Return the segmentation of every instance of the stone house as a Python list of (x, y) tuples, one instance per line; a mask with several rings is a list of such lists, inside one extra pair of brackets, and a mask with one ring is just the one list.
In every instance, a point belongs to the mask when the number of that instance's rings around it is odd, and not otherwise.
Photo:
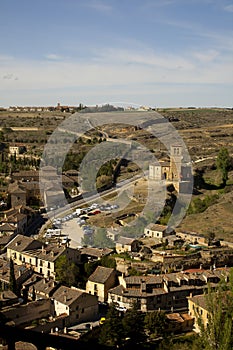
[[(193, 330), (198, 333), (199, 332), (200, 332), (199, 322), (201, 322), (204, 328), (208, 327), (208, 325), (211, 321), (211, 306), (208, 302), (208, 296), (204, 294), (201, 295), (191, 296), (188, 299), (188, 305), (189, 315), (194, 318), (194, 326)], [(226, 311), (228, 307), (228, 303), (232, 304), (232, 301), (233, 295), (232, 291), (226, 291), (224, 292), (223, 292), (217, 297), (221, 299), (221, 305), (223, 314), (223, 316)], [(216, 292), (212, 292), (214, 296)], [(217, 298), (216, 301), (214, 302), (217, 302)]]
[(176, 233), (173, 231), (175, 230), (171, 230), (173, 229), (166, 227), (168, 226), (157, 224), (151, 223), (145, 227), (144, 232), (144, 237), (159, 238), (161, 239), (171, 235)]
[(28, 194), (26, 190), (24, 185), (18, 182), (16, 182), (14, 183), (9, 185), (8, 190), (11, 200), (11, 207), (15, 207), (21, 205), (26, 206), (28, 202)]
[[(3, 290), (7, 290), (10, 282), (10, 264), (9, 260), (0, 259), (0, 281), (1, 289)], [(15, 275), (16, 285), (20, 288), (24, 281), (30, 277), (28, 276), (31, 276), (33, 271), (31, 269), (24, 267), (26, 266), (21, 266), (14, 264), (14, 271)]]
[(20, 265), (24, 264), (26, 266), (32, 268), (36, 272), (42, 274), (45, 278), (50, 277), (55, 278), (56, 272), (56, 262), (59, 257), (65, 255), (69, 262), (73, 262), (76, 263), (80, 262), (81, 254), (75, 249), (69, 248), (69, 247), (57, 244), (51, 244), (45, 245), (41, 242), (35, 240), (29, 237), (26, 237), (21, 235), (17, 235), (7, 246), (7, 255), (8, 259), (13, 258), (16, 264)]
[(85, 290), (78, 289), (73, 287), (69, 288), (64, 286), (60, 286), (52, 295), (52, 299), (54, 303), (54, 311), (56, 316), (67, 314), (68, 318), (66, 320), (66, 326), (70, 326), (74, 324), (92, 321), (98, 318), (98, 300), (96, 296), (88, 294)]
[(12, 258), (17, 265), (22, 265), (23, 262), (22, 255), (25, 251), (37, 249), (42, 247), (42, 242), (41, 242), (30, 237), (24, 236), (20, 234), (19, 234), (13, 238), (7, 245), (7, 259), (8, 259)]
[(198, 324), (198, 317), (200, 317), (203, 323), (204, 327), (207, 327), (208, 323), (209, 313), (207, 305), (206, 295), (196, 295), (196, 296), (188, 298), (188, 303), (189, 315), (194, 318), (194, 330), (197, 332), (201, 331), (200, 330)]
[(99, 301), (103, 302), (107, 301), (108, 297), (108, 293), (109, 289), (116, 285), (116, 272), (113, 268), (109, 268), (100, 266), (98, 266), (94, 272), (90, 275), (86, 284), (86, 289), (87, 293), (97, 296)]
[[(169, 312), (184, 310), (188, 310), (188, 302), (187, 297), (202, 294), (207, 288), (207, 282), (203, 275), (203, 270), (198, 273), (172, 273), (156, 276), (152, 275), (142, 276), (128, 276), (126, 277), (123, 275), (119, 277), (119, 285), (109, 290), (108, 297), (108, 303), (117, 303), (123, 307), (129, 308), (131, 304), (136, 300), (141, 310), (146, 312), (152, 310), (164, 310)], [(210, 283), (212, 287), (216, 287), (221, 278), (216, 274), (215, 282)]]
[(133, 238), (124, 237), (120, 236), (122, 237), (119, 237), (116, 243), (115, 249), (118, 254), (127, 252), (138, 252), (140, 248), (139, 249), (139, 244), (138, 240), (137, 240)]
[(35, 294), (35, 300), (50, 298), (55, 291), (59, 286), (59, 282), (58, 284), (54, 279), (44, 278), (40, 277), (42, 276), (34, 275), (23, 284), (23, 288), (27, 289), (28, 291), (28, 296), (31, 300)]
[(107, 231), (106, 236), (112, 240), (114, 242), (116, 242), (118, 239), (120, 235), (120, 234), (119, 230), (115, 229), (107, 229)]
[(33, 321), (43, 318), (47, 318), (48, 316), (53, 315), (53, 307), (50, 300), (49, 299), (45, 299), (43, 300), (33, 301), (28, 303), (24, 305), (19, 305), (13, 306), (4, 310), (2, 310), (2, 314), (8, 319), (13, 322), (15, 326), (25, 325), (29, 325)]
[(12, 292), (11, 290), (7, 290), (7, 291), (0, 292), (0, 308), (14, 304), (18, 303), (18, 299), (17, 295)]
[(1, 224), (0, 225), (0, 236), (6, 235), (9, 236), (16, 233), (17, 229), (15, 226), (8, 223), (3, 223)]
[(79, 249), (82, 259), (82, 261), (93, 261), (100, 260), (102, 257), (107, 256), (114, 252), (114, 250), (109, 248), (101, 248), (87, 247), (83, 247)]

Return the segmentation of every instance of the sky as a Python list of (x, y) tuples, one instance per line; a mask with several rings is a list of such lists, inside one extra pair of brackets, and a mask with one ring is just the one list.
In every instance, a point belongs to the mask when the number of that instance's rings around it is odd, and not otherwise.
[(233, 0), (17, 0), (0, 0), (0, 106), (54, 106), (59, 102), (64, 105), (92, 105), (110, 103), (117, 105), (144, 105), (152, 107), (233, 107)]

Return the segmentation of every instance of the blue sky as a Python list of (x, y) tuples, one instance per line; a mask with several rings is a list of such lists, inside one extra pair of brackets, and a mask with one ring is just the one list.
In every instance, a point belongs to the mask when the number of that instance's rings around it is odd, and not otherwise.
[(0, 106), (19, 105), (56, 105), (58, 101), (63, 104), (76, 105), (80, 103), (91, 105), (115, 102), (163, 107), (176, 106), (233, 106), (233, 0), (39, 0), (0, 0)]

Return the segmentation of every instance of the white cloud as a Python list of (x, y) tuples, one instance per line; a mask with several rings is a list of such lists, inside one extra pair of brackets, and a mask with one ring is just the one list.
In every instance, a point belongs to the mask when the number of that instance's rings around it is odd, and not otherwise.
[(110, 12), (112, 10), (112, 6), (102, 1), (92, 0), (93, 1), (85, 2), (85, 6), (86, 6), (97, 11), (107, 13), (105, 12)]
[(60, 60), (64, 57), (61, 56), (56, 54), (49, 54), (45, 55), (45, 58), (49, 60), (56, 60), (54, 61)]
[(215, 50), (206, 50), (208, 51), (204, 51), (194, 52), (193, 55), (195, 57), (201, 62), (210, 62), (214, 60), (219, 54), (219, 52)]
[[(17, 89), (27, 89), (34, 88), (38, 89), (49, 88), (67, 88), (78, 87), (81, 89), (86, 87), (93, 88), (99, 87), (100, 89), (106, 86), (112, 88), (116, 85), (123, 86), (131, 84), (137, 86), (148, 84), (168, 83), (175, 84), (185, 83), (192, 84), (215, 84), (232, 83), (232, 63), (230, 59), (214, 60), (216, 53), (211, 51), (206, 53), (196, 52), (194, 58), (191, 54), (185, 58), (181, 56), (163, 55), (157, 55), (151, 51), (150, 55), (146, 52), (114, 49), (102, 50), (106, 52), (106, 56), (100, 56), (94, 61), (79, 62), (73, 61), (43, 61), (13, 62), (9, 61), (7, 66), (0, 68), (0, 76), (6, 76), (10, 71), (13, 77), (20, 76), (20, 85), (17, 83)], [(7, 88), (9, 79), (3, 79), (1, 85), (1, 89)]]
[(12, 56), (8, 55), (0, 54), (0, 61), (2, 62), (3, 61), (7, 61), (12, 60), (15, 58)]
[(231, 4), (224, 7), (225, 12), (226, 11), (229, 12), (233, 12), (233, 4)]

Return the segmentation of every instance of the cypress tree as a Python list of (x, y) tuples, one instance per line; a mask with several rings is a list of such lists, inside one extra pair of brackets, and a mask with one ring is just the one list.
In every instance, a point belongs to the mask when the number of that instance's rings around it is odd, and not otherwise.
[(17, 294), (18, 290), (17, 292), (17, 287), (15, 275), (14, 268), (14, 263), (12, 259), (10, 259), (10, 273), (9, 286), (9, 290), (10, 290), (16, 294)]

